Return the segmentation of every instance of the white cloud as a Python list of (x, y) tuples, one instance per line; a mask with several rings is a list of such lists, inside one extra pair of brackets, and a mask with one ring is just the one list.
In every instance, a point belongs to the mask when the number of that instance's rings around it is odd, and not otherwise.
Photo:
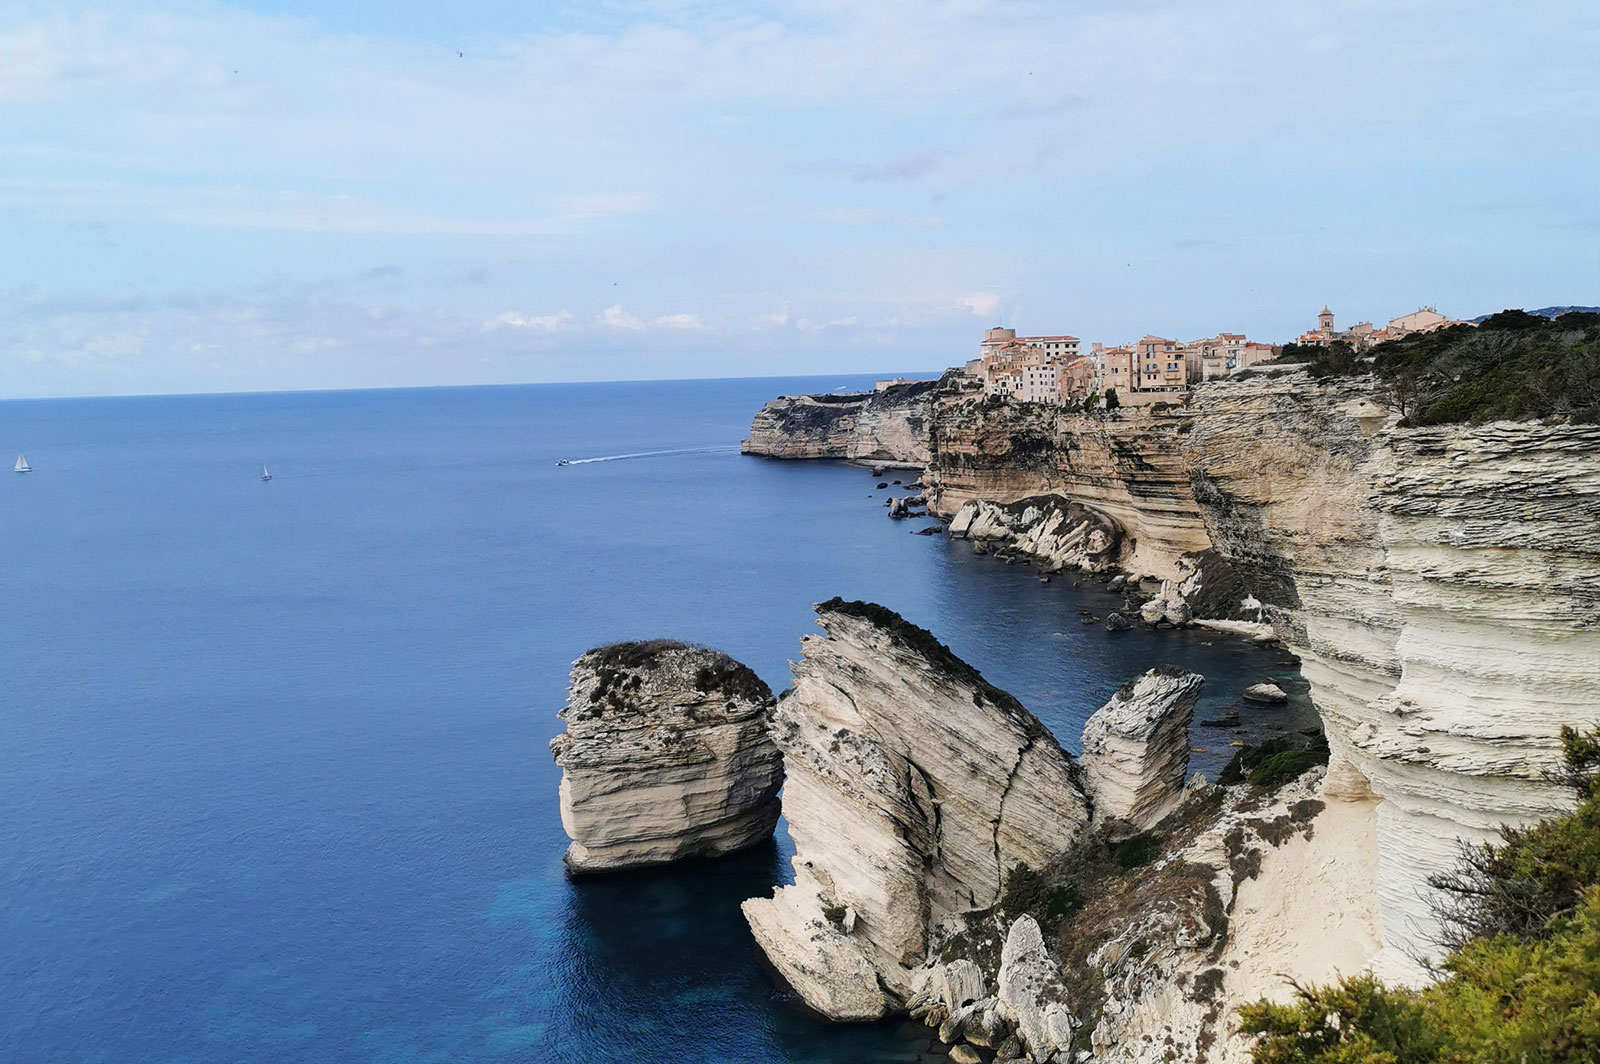
[(627, 330), (642, 330), (646, 328), (644, 321), (634, 314), (624, 311), (619, 303), (605, 309), (599, 317), (600, 324), (614, 329)]
[(756, 327), (761, 328), (780, 328), (788, 324), (790, 317), (790, 305), (788, 301), (784, 301), (776, 312), (757, 315), (754, 320)]
[(700, 315), (688, 313), (679, 313), (660, 316), (652, 319), (651, 325), (656, 328), (683, 330), (709, 330), (710, 326)]
[(988, 291), (981, 291), (960, 297), (956, 301), (957, 306), (967, 308), (973, 315), (986, 318), (993, 316), (1000, 306), (1002, 298), (1000, 293)]
[(538, 330), (548, 332), (577, 328), (576, 317), (569, 311), (564, 309), (555, 314), (537, 315), (524, 315), (515, 311), (507, 311), (484, 323), (485, 330), (491, 330), (503, 327)]

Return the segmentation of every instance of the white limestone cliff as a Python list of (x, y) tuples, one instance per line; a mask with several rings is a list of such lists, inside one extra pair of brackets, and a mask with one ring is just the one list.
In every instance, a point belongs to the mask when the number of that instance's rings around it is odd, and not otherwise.
[(573, 664), (568, 703), (560, 714), (567, 728), (549, 744), (563, 773), (558, 796), (563, 826), (572, 840), (564, 859), (573, 873), (601, 872), (732, 853), (769, 839), (779, 814), (782, 763), (767, 729), (774, 703), (770, 690), (750, 669), (715, 651), (668, 641), (616, 644), (589, 651)]
[[(878, 605), (832, 601), (817, 608), (824, 635), (803, 638), (801, 660), (793, 664), (795, 687), (780, 702), (771, 728), (788, 770), (782, 805), (794, 846), (795, 884), (743, 905), (752, 932), (774, 966), (813, 1008), (835, 1019), (874, 1019), (902, 1007), (911, 989), (909, 972), (926, 960), (931, 927), (945, 916), (995, 905), (1012, 865), (1044, 866), (1069, 850), (1087, 825), (1089, 811), (1071, 760), (1037, 719), (922, 630)], [(847, 931), (843, 914), (854, 914)]]

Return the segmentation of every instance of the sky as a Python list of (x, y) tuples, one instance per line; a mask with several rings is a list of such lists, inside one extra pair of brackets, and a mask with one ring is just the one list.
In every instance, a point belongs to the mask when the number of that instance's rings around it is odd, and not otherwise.
[(1291, 0), (819, 0), (815, 2), (411, 0), (91, 3), (0, 0), (0, 397), (739, 376), (937, 369), (969, 358), (989, 325), (1118, 344), (1149, 333), (1185, 340), (1228, 330), (1279, 343), (1310, 327), (1325, 302), (1344, 326), (1432, 305), (1452, 316), (1600, 300), (1600, 5), (1593, 0), (1306, 2)]

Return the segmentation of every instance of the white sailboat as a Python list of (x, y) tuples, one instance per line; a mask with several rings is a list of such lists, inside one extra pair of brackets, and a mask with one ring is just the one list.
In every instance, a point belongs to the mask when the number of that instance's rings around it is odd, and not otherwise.
[(13, 470), (18, 473), (25, 473), (31, 471), (31, 467), (27, 461), (25, 455), (19, 453)]
[(264, 465), (263, 465), (260, 479), (263, 481), (269, 481), (273, 478)]

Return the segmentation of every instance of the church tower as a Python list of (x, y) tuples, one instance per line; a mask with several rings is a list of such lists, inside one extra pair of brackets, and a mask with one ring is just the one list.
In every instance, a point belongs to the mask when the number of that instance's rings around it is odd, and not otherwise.
[(1318, 315), (1318, 327), (1319, 331), (1325, 334), (1330, 334), (1333, 332), (1334, 318), (1334, 313), (1325, 305)]

